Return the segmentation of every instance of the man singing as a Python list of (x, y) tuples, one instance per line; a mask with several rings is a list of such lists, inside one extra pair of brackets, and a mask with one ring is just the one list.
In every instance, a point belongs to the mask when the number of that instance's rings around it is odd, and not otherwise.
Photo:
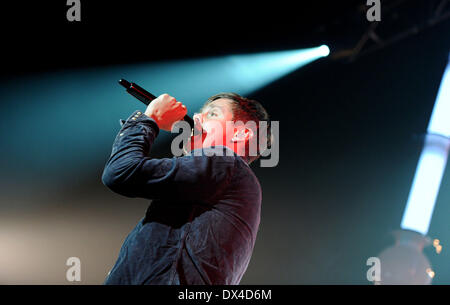
[[(167, 94), (161, 95), (150, 104), (144, 113), (136, 111), (124, 122), (114, 142), (111, 155), (105, 167), (102, 177), (103, 183), (113, 191), (121, 195), (132, 198), (138, 197), (152, 200), (146, 214), (126, 238), (121, 248), (117, 261), (105, 280), (105, 284), (144, 284), (181, 285), (204, 284), (208, 285), (223, 284), (239, 284), (242, 277), (248, 266), (254, 246), (260, 221), (261, 191), (260, 185), (249, 164), (260, 156), (260, 150), (255, 154), (249, 154), (249, 143), (258, 139), (259, 121), (269, 121), (269, 115), (259, 102), (245, 98), (233, 93), (222, 93), (209, 98), (199, 113), (194, 116), (195, 125), (199, 133), (191, 136), (187, 154), (179, 157), (156, 159), (148, 156), (160, 129), (170, 131), (174, 123), (181, 120), (187, 113), (186, 107)], [(257, 130), (245, 126), (227, 126), (227, 122), (255, 122)], [(270, 148), (270, 131), (263, 139)]]

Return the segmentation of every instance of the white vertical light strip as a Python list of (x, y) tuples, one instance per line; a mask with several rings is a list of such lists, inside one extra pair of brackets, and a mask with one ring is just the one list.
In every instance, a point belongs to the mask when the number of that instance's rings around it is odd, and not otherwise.
[(450, 64), (448, 64), (444, 73), (432, 114), (428, 128), (428, 132), (423, 150), (420, 157), (401, 224), (401, 228), (415, 231), (425, 235), (428, 233), (429, 227), (444, 171), (446, 166), (450, 144)]
[(427, 234), (440, 184), (445, 168), (447, 160), (450, 139), (437, 135), (428, 134), (426, 139), (425, 144), (420, 157), (411, 189), (401, 224), (401, 228), (415, 231), (425, 235)]
[(437, 97), (433, 110), (429, 124), (428, 129), (428, 133), (439, 134), (450, 138), (450, 60), (443, 75), (443, 76)]

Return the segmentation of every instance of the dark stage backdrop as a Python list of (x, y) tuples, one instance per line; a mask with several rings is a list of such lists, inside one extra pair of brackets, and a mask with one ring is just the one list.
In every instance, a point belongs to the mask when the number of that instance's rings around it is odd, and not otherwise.
[[(2, 21), (12, 29), (6, 35), (7, 58), (3, 58), (2, 82), (0, 86), (1, 110), (11, 116), (1, 124), (2, 144), (0, 158), (0, 284), (66, 284), (67, 257), (80, 257), (82, 265), (82, 284), (100, 284), (115, 261), (124, 238), (141, 218), (149, 203), (145, 200), (124, 198), (109, 191), (101, 182), (101, 174), (116, 133), (119, 129), (118, 120), (129, 116), (133, 110), (145, 108), (127, 98), (122, 103), (130, 103), (123, 112), (112, 115), (108, 107), (95, 107), (95, 100), (86, 111), (90, 116), (71, 117), (71, 108), (64, 109), (64, 98), (53, 108), (44, 108), (51, 112), (47, 129), (39, 128), (38, 113), (29, 112), (27, 105), (38, 106), (46, 100), (33, 100), (33, 89), (22, 86), (20, 90), (29, 91), (29, 99), (11, 103), (14, 92), (9, 91), (9, 83), (32, 78), (37, 79), (54, 71), (81, 71), (105, 66), (117, 68), (124, 63), (146, 63), (181, 58), (194, 58), (231, 53), (290, 49), (317, 45), (308, 30), (332, 12), (333, 7), (321, 10), (302, 8), (301, 16), (314, 16), (305, 19), (304, 24), (289, 14), (287, 22), (282, 16), (283, 8), (277, 9), (274, 21), (270, 26), (255, 13), (249, 21), (223, 12), (201, 20), (199, 12), (191, 19), (168, 14), (166, 20), (156, 11), (158, 21), (165, 20), (172, 26), (152, 28), (152, 22), (137, 21), (125, 13), (122, 20), (118, 9), (99, 21), (92, 17), (102, 9), (86, 4), (86, 22), (79, 25), (65, 23), (64, 7), (47, 9), (42, 22), (34, 15), (42, 13), (36, 5), (20, 14), (12, 7), (5, 11), (13, 17)], [(261, 225), (252, 259), (241, 284), (370, 284), (366, 278), (366, 261), (393, 243), (391, 232), (399, 227), (421, 149), (424, 135), (448, 57), (450, 25), (446, 22), (350, 63), (324, 58), (300, 69), (253, 93), (249, 97), (262, 101), (274, 120), (280, 121), (280, 162), (275, 168), (260, 168), (258, 163), (252, 166), (261, 183), (263, 194)], [(450, 258), (446, 245), (450, 244), (450, 174), (446, 168), (428, 236), (442, 240), (443, 250), (438, 256), (430, 246), (425, 251), (436, 273), (434, 284), (450, 284)], [(143, 42), (138, 46), (113, 32), (127, 33), (122, 27), (129, 24), (136, 28)], [(154, 156), (170, 156), (169, 142), (158, 138)], [(95, 142), (88, 139), (105, 120), (112, 128)], [(63, 148), (77, 138), (76, 148), (53, 156), (53, 147)], [(61, 130), (57, 122), (62, 119), (73, 120), (71, 131)], [(65, 133), (63, 142), (53, 142), (53, 133)], [(177, 37), (174, 24), (179, 23), (182, 33)], [(184, 34), (191, 29), (192, 43)], [(213, 25), (206, 34), (206, 20)], [(245, 7), (245, 14), (252, 13), (251, 7)], [(118, 90), (114, 82), (108, 90)], [(62, 12), (62, 17), (51, 17)], [(83, 90), (76, 86), (71, 90)]]

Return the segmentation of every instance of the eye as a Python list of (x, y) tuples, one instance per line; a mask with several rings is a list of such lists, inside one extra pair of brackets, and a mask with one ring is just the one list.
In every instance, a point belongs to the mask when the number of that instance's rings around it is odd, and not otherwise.
[(217, 116), (217, 113), (214, 111), (210, 112), (208, 114), (209, 117), (213, 116)]

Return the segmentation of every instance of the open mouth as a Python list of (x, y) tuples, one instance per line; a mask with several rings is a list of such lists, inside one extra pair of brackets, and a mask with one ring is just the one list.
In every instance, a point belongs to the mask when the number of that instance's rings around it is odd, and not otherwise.
[(198, 118), (194, 118), (194, 127), (191, 132), (191, 136), (197, 136), (202, 134), (205, 133), (202, 127), (202, 125), (199, 119)]
[(202, 128), (198, 128), (194, 127), (191, 131), (191, 137), (194, 136), (195, 136), (202, 135), (200, 134), (206, 133)]
[(190, 145), (190, 149), (191, 151), (197, 148), (201, 148), (204, 142), (207, 135), (207, 132), (201, 128), (199, 128), (198, 129), (198, 125), (195, 125), (197, 128), (193, 128), (191, 132), (191, 137), (189, 141)]

